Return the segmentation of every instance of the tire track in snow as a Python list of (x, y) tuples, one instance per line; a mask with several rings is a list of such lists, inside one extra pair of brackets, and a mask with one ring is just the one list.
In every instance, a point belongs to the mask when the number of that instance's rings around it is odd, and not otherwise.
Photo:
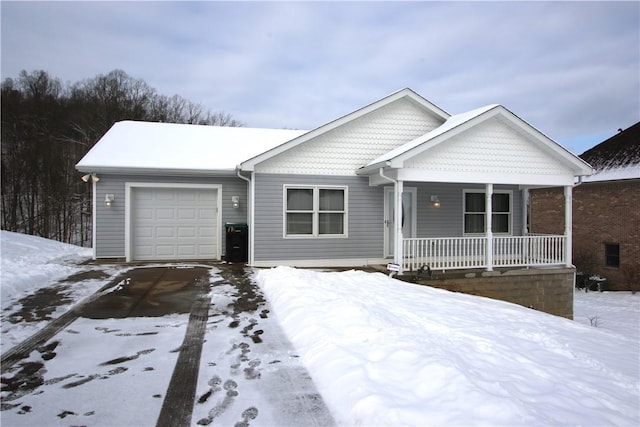
[(202, 348), (208, 317), (208, 312), (211, 301), (211, 294), (201, 297), (193, 303), (184, 340), (163, 403), (157, 422), (157, 427), (170, 426), (179, 426), (190, 425), (193, 407), (195, 400), (197, 382)]

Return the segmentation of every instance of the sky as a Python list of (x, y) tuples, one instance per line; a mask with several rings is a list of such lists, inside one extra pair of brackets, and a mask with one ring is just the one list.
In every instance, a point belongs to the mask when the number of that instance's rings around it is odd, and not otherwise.
[(491, 104), (501, 104), (577, 155), (640, 120), (640, 2), (486, 2), (438, 2), (434, 1), (372, 2), (16, 2), (3, 0), (1, 4), (1, 79), (17, 77), (20, 71), (44, 70), (65, 82), (72, 83), (120, 68), (132, 77), (143, 80), (163, 95), (179, 95), (210, 110), (228, 113), (247, 127), (311, 130), (408, 86), (452, 115)]

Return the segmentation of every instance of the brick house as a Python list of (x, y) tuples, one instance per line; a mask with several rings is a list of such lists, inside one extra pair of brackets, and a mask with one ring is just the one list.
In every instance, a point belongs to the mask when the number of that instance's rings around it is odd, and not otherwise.
[[(639, 122), (590, 149), (578, 156), (594, 167), (596, 173), (583, 179), (573, 190), (573, 260), (577, 270), (606, 278), (609, 290), (640, 290), (640, 126)], [(530, 232), (550, 234), (561, 232), (564, 225), (564, 196), (560, 188), (536, 189), (530, 192)]]

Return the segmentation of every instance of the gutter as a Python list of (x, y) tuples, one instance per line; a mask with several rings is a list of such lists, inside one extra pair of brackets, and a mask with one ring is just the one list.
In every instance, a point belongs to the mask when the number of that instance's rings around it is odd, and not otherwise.
[(246, 177), (241, 174), (241, 170), (239, 166), (236, 166), (235, 171), (237, 176), (242, 179), (249, 183), (251, 182), (251, 179), (250, 179)]
[(392, 183), (397, 184), (397, 181), (383, 174), (383, 167), (380, 167), (379, 170), (379, 176), (384, 179)]

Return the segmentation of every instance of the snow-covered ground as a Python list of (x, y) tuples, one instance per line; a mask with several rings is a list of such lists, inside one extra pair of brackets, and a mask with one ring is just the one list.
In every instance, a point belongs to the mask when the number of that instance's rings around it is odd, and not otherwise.
[[(640, 294), (605, 292), (576, 293), (574, 322), (503, 302), (403, 283), (381, 274), (358, 272), (316, 272), (282, 267), (258, 272), (256, 277), (272, 306), (274, 313), (312, 376), (339, 425), (640, 425)], [(28, 236), (2, 231), (2, 352), (33, 332), (16, 324), (8, 327), (5, 316), (21, 297), (44, 287), (56, 286), (59, 279), (90, 267), (75, 265), (91, 255), (87, 250)], [(130, 354), (139, 356), (141, 375), (166, 376), (172, 360), (155, 360), (167, 352), (130, 349)], [(123, 387), (112, 390), (123, 411), (143, 393), (139, 387)], [(72, 290), (78, 300), (98, 289), (105, 281), (83, 281), (83, 289)], [(107, 358), (120, 354), (105, 346), (108, 341), (97, 338), (95, 351)], [(143, 333), (149, 328), (144, 319), (132, 320), (131, 333)], [(100, 377), (125, 378), (125, 374), (106, 366)], [(139, 420), (151, 426), (156, 420), (151, 407)], [(205, 343), (204, 360), (212, 367), (215, 359)], [(260, 415), (248, 423), (253, 426), (266, 425)], [(177, 326), (184, 327), (186, 318), (167, 319)], [(103, 320), (99, 327), (106, 333), (112, 325)], [(123, 381), (90, 383), (115, 386)], [(72, 301), (60, 305), (59, 312), (69, 308)], [(156, 366), (153, 371), (143, 371), (148, 366)], [(44, 400), (48, 393), (37, 396)], [(141, 334), (140, 340), (151, 338)]]

